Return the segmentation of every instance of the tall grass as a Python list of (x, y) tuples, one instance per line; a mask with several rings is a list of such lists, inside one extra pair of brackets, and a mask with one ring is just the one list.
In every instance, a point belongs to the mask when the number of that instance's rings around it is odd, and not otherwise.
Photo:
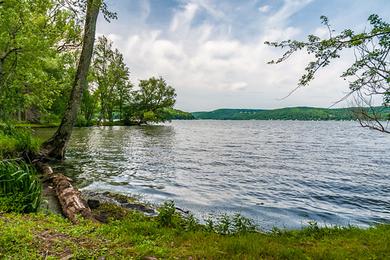
[(195, 231), (200, 230), (225, 235), (229, 235), (251, 233), (256, 232), (257, 228), (251, 219), (245, 217), (238, 213), (232, 216), (225, 214), (221, 215), (218, 219), (214, 220), (214, 219), (210, 217), (206, 219), (204, 225), (200, 224), (196, 218), (192, 214), (184, 215), (179, 214), (176, 210), (176, 207), (173, 201), (166, 201), (158, 210), (159, 213), (157, 217), (157, 221), (160, 227), (173, 227), (178, 228), (180, 227), (188, 231), (190, 230)]
[(33, 138), (29, 130), (22, 128), (17, 128), (9, 124), (0, 123), (0, 158), (11, 158), (19, 156), (23, 154), (29, 154), (36, 153), (39, 149), (40, 143), (37, 139)]
[(4, 160), (0, 162), (0, 212), (25, 212), (23, 213), (35, 212), (39, 208), (41, 200), (41, 184), (34, 169), (22, 161), (13, 160), (11, 161)]

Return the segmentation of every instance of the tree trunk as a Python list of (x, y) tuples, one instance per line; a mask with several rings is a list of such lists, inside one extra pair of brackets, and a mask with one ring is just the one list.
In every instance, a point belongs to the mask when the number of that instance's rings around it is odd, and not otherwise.
[(77, 224), (77, 215), (81, 215), (83, 218), (94, 220), (92, 213), (88, 205), (80, 196), (80, 192), (75, 188), (71, 184), (72, 180), (62, 174), (58, 173), (54, 174), (53, 170), (49, 165), (36, 161), (35, 165), (40, 171), (47, 180), (52, 184), (57, 196), (62, 209), (63, 214), (74, 223)]
[(43, 144), (41, 152), (44, 157), (62, 160), (64, 160), (65, 150), (71, 136), (73, 127), (76, 121), (78, 111), (80, 107), (83, 91), (86, 87), (87, 83), (87, 76), (91, 61), (95, 38), (96, 24), (101, 4), (101, 0), (87, 0), (87, 8), (84, 32), (82, 51), (79, 60), (78, 66), (73, 85), (69, 101), (61, 123), (59, 127), (53, 136)]
[(0, 62), (0, 90), (1, 88), (2, 81), (3, 75), (3, 63), (1, 59)]

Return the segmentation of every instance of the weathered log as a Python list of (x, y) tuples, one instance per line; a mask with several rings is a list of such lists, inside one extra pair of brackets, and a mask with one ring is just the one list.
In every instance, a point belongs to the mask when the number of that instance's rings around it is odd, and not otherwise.
[(61, 174), (55, 174), (52, 179), (59, 201), (62, 207), (62, 210), (65, 216), (69, 218), (73, 223), (77, 223), (76, 216), (79, 214), (87, 219), (93, 219), (92, 213), (89, 207), (85, 201), (81, 198), (81, 194), (77, 189), (73, 187), (71, 183), (71, 179)]
[(81, 215), (83, 218), (94, 220), (91, 210), (88, 205), (81, 197), (81, 193), (71, 184), (72, 180), (62, 174), (53, 172), (52, 168), (48, 165), (41, 162), (35, 162), (36, 167), (42, 172), (45, 178), (52, 183), (62, 209), (62, 213), (69, 219), (74, 223), (77, 223), (77, 215)]

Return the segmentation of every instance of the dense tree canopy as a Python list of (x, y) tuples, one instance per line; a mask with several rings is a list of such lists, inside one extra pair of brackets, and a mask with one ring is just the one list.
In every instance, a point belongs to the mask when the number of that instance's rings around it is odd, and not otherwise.
[[(87, 6), (99, 8), (107, 20), (117, 17), (115, 13), (109, 12), (105, 3), (99, 0), (80, 1), (68, 0), (7, 0), (1, 2), (0, 11), (0, 120), (9, 120), (51, 123), (59, 123), (65, 112), (69, 107), (69, 98), (74, 88), (75, 78), (78, 72), (79, 58), (82, 53), (83, 41), (83, 32), (86, 28)], [(80, 104), (81, 109), (77, 114), (77, 124), (82, 125), (88, 125), (123, 120), (126, 113), (127, 119), (130, 114), (143, 114), (146, 108), (137, 106), (134, 102), (141, 102), (129, 79), (130, 69), (126, 66), (124, 58), (118, 49), (113, 48), (113, 43), (106, 36), (102, 36), (97, 39), (97, 44), (93, 49), (92, 64), (84, 87), (80, 88), (82, 98)], [(154, 109), (146, 112), (158, 113), (159, 109)]]
[(279, 63), (284, 61), (290, 57), (294, 52), (305, 49), (307, 53), (314, 56), (314, 60), (308, 63), (305, 74), (301, 78), (298, 84), (299, 87), (308, 85), (313, 79), (318, 70), (329, 65), (333, 59), (340, 58), (344, 50), (349, 49), (353, 50), (355, 57), (355, 62), (340, 76), (349, 80), (350, 93), (346, 97), (354, 95), (356, 104), (361, 107), (368, 107), (371, 109), (356, 109), (356, 115), (361, 125), (367, 127), (381, 131), (390, 133), (389, 125), (382, 122), (378, 118), (372, 103), (376, 96), (380, 97), (384, 108), (390, 107), (390, 71), (389, 67), (390, 63), (390, 24), (383, 20), (377, 15), (371, 15), (368, 19), (371, 29), (357, 33), (350, 29), (346, 29), (339, 34), (335, 34), (330, 25), (327, 17), (321, 16), (322, 23), (329, 29), (329, 38), (323, 39), (314, 35), (309, 35), (307, 41), (288, 40), (280, 42), (266, 42), (268, 45), (281, 48), (287, 48), (287, 50), (281, 58), (272, 61), (269, 63)]
[(129, 102), (129, 97), (132, 86), (129, 80), (129, 70), (124, 61), (124, 58), (118, 49), (112, 50), (112, 42), (104, 36), (101, 36), (98, 40), (95, 50), (94, 62), (92, 70), (93, 76), (97, 86), (96, 93), (99, 98), (100, 106), (100, 112), (99, 121), (107, 119), (111, 122), (113, 122), (115, 109), (119, 111), (119, 119), (122, 119), (123, 108), (125, 103)]
[(65, 45), (74, 43), (78, 41), (80, 30), (72, 16), (67, 10), (58, 7), (54, 1), (48, 0), (8, 0), (3, 2), (0, 8), (0, 112), (1, 118), (9, 118), (17, 112), (21, 112), (33, 106), (36, 110), (44, 111), (50, 108), (64, 86), (69, 84), (67, 77), (63, 77), (67, 70), (68, 59), (63, 51)]
[(153, 122), (160, 122), (168, 120), (167, 109), (172, 108), (175, 103), (176, 94), (174, 88), (168, 85), (163, 78), (155, 78), (153, 77), (147, 80), (141, 80), (139, 84), (139, 90), (133, 92), (132, 102), (129, 109), (129, 114), (132, 119), (140, 123)]

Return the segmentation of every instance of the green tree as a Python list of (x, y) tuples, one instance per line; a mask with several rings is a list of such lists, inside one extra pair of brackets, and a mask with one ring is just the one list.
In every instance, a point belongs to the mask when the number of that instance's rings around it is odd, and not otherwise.
[[(355, 62), (340, 76), (349, 80), (350, 93), (344, 98), (354, 95), (357, 104), (363, 108), (357, 109), (356, 116), (362, 126), (388, 133), (390, 133), (389, 124), (383, 124), (380, 111), (373, 107), (372, 101), (375, 96), (381, 98), (384, 109), (390, 106), (390, 71), (389, 67), (390, 61), (390, 25), (377, 15), (371, 15), (368, 19), (371, 26), (369, 30), (357, 33), (350, 29), (346, 29), (336, 35), (330, 25), (327, 17), (323, 16), (321, 18), (323, 24), (328, 28), (329, 36), (326, 40), (314, 35), (309, 35), (307, 41), (288, 40), (280, 42), (265, 42), (265, 44), (275, 47), (288, 49), (282, 57), (269, 63), (279, 63), (284, 61), (297, 51), (304, 50), (309, 54), (314, 56), (314, 60), (308, 63), (304, 71), (306, 71), (299, 81), (297, 88), (308, 85), (314, 78), (318, 70), (329, 65), (335, 59), (340, 58), (344, 50), (349, 49), (353, 50), (355, 57)], [(390, 120), (390, 114), (387, 119)]]
[(109, 75), (111, 84), (110, 93), (111, 97), (110, 108), (109, 107), (111, 122), (112, 120), (112, 114), (115, 108), (117, 108), (119, 113), (119, 120), (122, 120), (123, 116), (123, 109), (125, 105), (130, 101), (130, 96), (133, 86), (129, 80), (129, 76), (130, 72), (124, 61), (123, 55), (116, 49), (115, 50), (112, 57), (112, 61), (109, 68)]
[(86, 0), (86, 8), (84, 28), (84, 34), (82, 44), (82, 48), (70, 95), (69, 101), (60, 125), (59, 127), (53, 136), (43, 144), (42, 154), (46, 157), (64, 160), (65, 150), (70, 139), (75, 122), (76, 122), (78, 111), (80, 107), (82, 96), (87, 84), (87, 77), (91, 61), (95, 39), (96, 25), (97, 19), (99, 12), (102, 7), (102, 0)]
[(109, 97), (108, 92), (110, 82), (109, 81), (108, 72), (108, 68), (113, 55), (112, 47), (112, 43), (106, 36), (102, 36), (97, 39), (97, 43), (95, 47), (93, 61), (92, 72), (97, 84), (97, 90), (100, 102), (100, 114), (99, 121), (106, 119), (107, 105), (107, 101)]
[(141, 80), (139, 84), (139, 90), (133, 92), (132, 102), (129, 108), (128, 121), (137, 121), (140, 125), (148, 122), (163, 122), (168, 120), (168, 116), (167, 111), (168, 108), (173, 108), (175, 101), (176, 96), (175, 89), (167, 84), (163, 78), (155, 78), (153, 77), (147, 80)]
[(97, 108), (98, 102), (98, 97), (97, 92), (93, 92), (88, 89), (85, 89), (83, 94), (81, 106), (81, 109), (79, 117), (80, 117), (79, 122), (84, 122), (78, 125), (82, 126), (90, 126), (92, 125), (92, 121)]
[(94, 54), (93, 70), (93, 75), (96, 81), (97, 87), (96, 91), (98, 94), (100, 102), (100, 114), (99, 121), (107, 119), (111, 122), (113, 121), (115, 109), (119, 111), (119, 117), (121, 120), (124, 103), (128, 102), (130, 93), (132, 86), (129, 80), (129, 70), (124, 61), (124, 58), (118, 49), (113, 50), (112, 43), (107, 37), (102, 36), (98, 38)]
[(65, 47), (74, 43), (78, 38), (79, 28), (76, 24), (73, 17), (68, 11), (58, 7), (58, 3), (51, 0), (5, 0), (0, 7), (0, 117), (4, 119), (13, 117), (15, 112), (19, 112), (19, 120), (22, 111), (33, 107), (41, 111), (48, 110), (64, 85), (63, 74), (65, 67), (65, 61), (62, 57)]

